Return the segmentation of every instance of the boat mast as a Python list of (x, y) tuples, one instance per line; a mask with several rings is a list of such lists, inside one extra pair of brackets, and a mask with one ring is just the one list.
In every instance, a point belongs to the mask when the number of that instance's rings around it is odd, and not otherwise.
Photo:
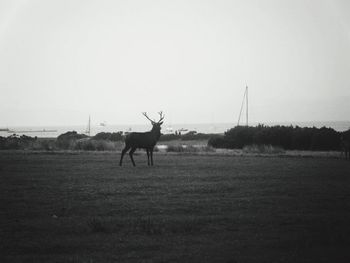
[(246, 126), (248, 126), (248, 87), (246, 84)]
[(248, 126), (248, 87), (247, 85), (244, 93), (242, 102), (240, 110), (239, 118), (238, 119), (237, 126), (239, 126), (240, 120), (242, 113), (244, 102), (246, 105), (246, 126)]
[(89, 137), (90, 137), (91, 127), (91, 118), (89, 114), (89, 117), (87, 131), (86, 132)]

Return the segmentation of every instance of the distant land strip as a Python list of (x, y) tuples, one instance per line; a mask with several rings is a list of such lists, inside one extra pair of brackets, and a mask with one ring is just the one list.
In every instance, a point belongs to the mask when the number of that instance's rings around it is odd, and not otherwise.
[(29, 133), (44, 132), (57, 132), (57, 130), (48, 130), (44, 129), (40, 130), (15, 130), (4, 129), (0, 130), (1, 131), (7, 131), (9, 133)]

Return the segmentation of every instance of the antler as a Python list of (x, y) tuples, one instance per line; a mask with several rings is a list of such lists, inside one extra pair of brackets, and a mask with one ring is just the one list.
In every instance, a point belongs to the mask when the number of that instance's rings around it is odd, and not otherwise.
[(159, 123), (163, 120), (165, 116), (164, 116), (162, 111), (158, 112), (158, 113), (160, 116), (160, 118), (158, 122), (157, 122), (153, 120), (148, 117), (146, 112), (141, 113), (147, 118), (147, 119), (151, 121), (152, 124)]
[(162, 111), (158, 112), (158, 113), (160, 116), (160, 118), (158, 122), (159, 123), (163, 120), (165, 116), (164, 116)]
[(156, 122), (148, 117), (146, 112), (141, 113), (149, 120), (150, 120), (153, 125), (154, 123)]

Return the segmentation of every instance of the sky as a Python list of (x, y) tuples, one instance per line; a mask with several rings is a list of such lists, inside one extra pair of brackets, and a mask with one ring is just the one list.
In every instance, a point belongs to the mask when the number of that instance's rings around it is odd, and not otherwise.
[(249, 86), (249, 122), (334, 121), (350, 121), (350, 0), (243, 0), (239, 1), (207, 0), (158, 0), (99, 1), (83, 0), (1, 0), (0, 7), (0, 128), (12, 126), (78, 125), (87, 123), (89, 113), (94, 121), (115, 124), (141, 124), (148, 122), (141, 113), (146, 111), (154, 120), (161, 109), (165, 114), (165, 121), (169, 123), (237, 123), (245, 87)]

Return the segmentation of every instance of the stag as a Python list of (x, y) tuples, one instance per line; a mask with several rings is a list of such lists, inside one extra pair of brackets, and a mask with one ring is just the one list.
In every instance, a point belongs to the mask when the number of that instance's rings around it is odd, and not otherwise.
[(125, 139), (125, 146), (122, 151), (119, 165), (122, 166), (123, 156), (124, 158), (125, 153), (131, 149), (129, 153), (130, 158), (132, 162), (133, 166), (136, 166), (133, 158), (133, 153), (139, 148), (146, 150), (147, 154), (148, 165), (153, 165), (153, 151), (155, 146), (161, 135), (161, 126), (163, 123), (164, 116), (162, 112), (159, 112), (160, 118), (158, 122), (153, 120), (148, 117), (146, 112), (142, 113), (151, 123), (153, 127), (152, 127), (151, 131), (147, 132), (133, 132), (127, 135)]

